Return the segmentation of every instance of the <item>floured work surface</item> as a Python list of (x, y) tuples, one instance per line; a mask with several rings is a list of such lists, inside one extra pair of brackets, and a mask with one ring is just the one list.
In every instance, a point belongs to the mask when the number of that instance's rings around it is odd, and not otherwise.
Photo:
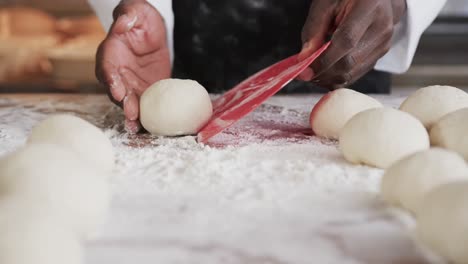
[[(320, 139), (311, 135), (308, 125), (308, 116), (311, 108), (318, 100), (320, 96), (275, 97), (235, 125), (211, 140), (209, 145), (198, 145), (194, 137), (158, 138), (147, 135), (131, 136), (123, 132), (121, 112), (103, 96), (63, 95), (10, 95), (0, 97), (0, 155), (4, 155), (23, 144), (32, 126), (47, 115), (55, 113), (73, 113), (105, 129), (112, 141), (117, 155), (117, 169), (111, 180), (114, 195), (111, 216), (99, 236), (87, 244), (87, 263), (91, 264), (220, 263), (258, 264), (263, 263), (283, 264), (290, 263), (369, 263), (373, 264), (400, 263), (440, 263), (412, 239), (413, 220), (406, 215), (385, 206), (378, 196), (378, 192), (382, 170), (348, 164), (337, 150), (337, 142)], [(404, 98), (397, 96), (378, 96), (383, 103), (390, 106), (397, 106)]]

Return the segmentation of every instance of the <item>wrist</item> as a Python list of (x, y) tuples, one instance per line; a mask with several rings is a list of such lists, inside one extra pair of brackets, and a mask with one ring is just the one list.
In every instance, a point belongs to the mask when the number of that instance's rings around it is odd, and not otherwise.
[(406, 0), (392, 0), (393, 19), (393, 23), (396, 24), (398, 24), (402, 18), (406, 13), (407, 9), (407, 5)]

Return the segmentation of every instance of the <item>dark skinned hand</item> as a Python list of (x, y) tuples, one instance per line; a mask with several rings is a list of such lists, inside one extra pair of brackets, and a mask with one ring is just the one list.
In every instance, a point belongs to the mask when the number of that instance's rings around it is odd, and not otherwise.
[(96, 75), (99, 81), (107, 87), (109, 96), (113, 102), (122, 107), (126, 116), (125, 125), (128, 132), (137, 133), (141, 127), (139, 120), (139, 98), (148, 87), (156, 81), (170, 77), (171, 73), (170, 53), (167, 44), (165, 24), (159, 12), (145, 0), (124, 0), (113, 10), (114, 22), (106, 38), (99, 46), (96, 57)]
[(368, 72), (373, 69), (377, 61), (387, 53), (391, 46), (391, 41), (395, 25), (400, 21), (406, 11), (406, 0), (315, 0), (310, 7), (310, 11), (302, 32), (303, 48), (299, 56), (300, 61), (310, 55), (326, 42), (331, 34), (331, 45), (314, 63), (298, 77), (303, 80), (315, 82), (319, 86), (331, 89), (335, 89), (345, 87), (353, 83)]

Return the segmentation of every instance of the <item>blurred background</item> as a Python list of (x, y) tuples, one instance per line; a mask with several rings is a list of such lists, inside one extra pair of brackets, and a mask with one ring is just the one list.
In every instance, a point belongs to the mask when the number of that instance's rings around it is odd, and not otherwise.
[[(95, 93), (104, 92), (103, 87), (99, 86), (94, 76), (95, 51), (100, 42), (105, 37), (105, 32), (85, 0), (0, 0), (0, 92), (90, 92)], [(415, 87), (432, 84), (444, 84), (462, 87), (468, 87), (468, 0), (449, 0), (443, 11), (432, 26), (425, 33), (420, 44), (412, 67), (406, 74), (393, 76), (393, 83), (395, 87)]]

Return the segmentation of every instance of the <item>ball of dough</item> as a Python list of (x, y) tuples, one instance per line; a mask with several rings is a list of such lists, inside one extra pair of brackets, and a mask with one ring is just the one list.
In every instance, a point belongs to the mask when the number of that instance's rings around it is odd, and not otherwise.
[(468, 252), (467, 248), (468, 240), (468, 182), (462, 182), (450, 183), (438, 187), (427, 194), (417, 214), (417, 233), (419, 238), (431, 248), (441, 255), (458, 264), (468, 264)]
[(27, 203), (42, 204), (49, 206), (59, 215), (81, 236), (86, 236), (94, 234), (98, 227), (104, 222), (108, 208), (110, 199), (109, 188), (104, 172), (98, 171), (96, 167), (89, 166), (72, 151), (53, 144), (29, 144), (0, 160), (0, 198), (7, 197), (19, 197)]
[(83, 159), (107, 171), (111, 171), (114, 166), (114, 154), (112, 145), (108, 138), (101, 130), (90, 123), (76, 116), (60, 114), (49, 117), (38, 124), (33, 128), (27, 143), (48, 143), (57, 144), (73, 150)]
[(419, 152), (408, 156), (390, 166), (386, 171), (383, 177), (381, 187), (383, 198), (391, 204), (402, 207), (414, 213), (418, 210), (425, 194), (437, 186), (447, 183), (464, 179), (468, 181), (468, 169), (464, 159), (455, 153), (447, 150), (436, 148)]
[(431, 145), (438, 146), (452, 150), (458, 153), (468, 160), (468, 108), (464, 108), (454, 112), (450, 113), (442, 118), (434, 125), (430, 131), (430, 135)]
[(48, 210), (41, 207), (33, 207), (20, 201), (15, 199), (6, 201), (3, 198), (0, 202), (0, 263), (7, 264), (81, 264), (83, 259), (82, 248), (74, 232), (70, 228), (66, 226)]
[(381, 168), (386, 168), (395, 162), (410, 154), (429, 148), (429, 137), (427, 132), (422, 123), (412, 116), (404, 112), (389, 108), (377, 108), (367, 110), (357, 114), (347, 122), (341, 132), (339, 140), (340, 148), (345, 157), (349, 162), (357, 164), (364, 164)]
[(468, 107), (468, 94), (462, 90), (454, 87), (446, 86), (430, 86), (428, 87), (419, 89), (405, 100), (400, 107), (400, 110), (410, 113), (421, 121), (427, 129), (430, 129), (432, 125), (445, 115), (458, 109)]
[(384, 107), (380, 102), (367, 95), (348, 89), (342, 89), (338, 89), (329, 93), (322, 97), (312, 110), (310, 117), (311, 128), (316, 135), (327, 138), (338, 139), (341, 130), (347, 122), (357, 113), (373, 108)]
[(205, 88), (195, 81), (190, 80), (170, 79), (165, 79), (157, 82), (147, 89), (140, 98), (140, 117), (143, 127), (152, 134), (162, 136), (174, 136), (195, 134), (208, 122), (212, 115), (212, 104), (208, 93)]

